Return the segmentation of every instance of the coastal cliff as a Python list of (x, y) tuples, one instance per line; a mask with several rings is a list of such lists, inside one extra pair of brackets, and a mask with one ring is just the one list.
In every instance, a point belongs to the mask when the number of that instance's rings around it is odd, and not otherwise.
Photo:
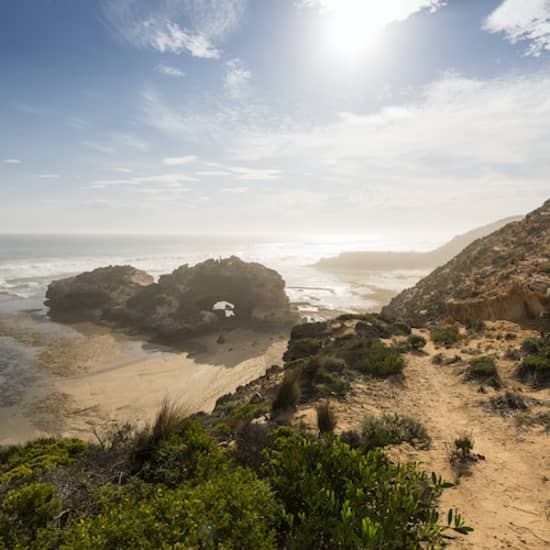
[(450, 261), (420, 281), (412, 288), (404, 290), (383, 309), (383, 314), (391, 318), (401, 318), (417, 324), (444, 318), (465, 322), (473, 320), (505, 320), (544, 324), (550, 308), (550, 199), (520, 221), (510, 223), (489, 235), (472, 243)]

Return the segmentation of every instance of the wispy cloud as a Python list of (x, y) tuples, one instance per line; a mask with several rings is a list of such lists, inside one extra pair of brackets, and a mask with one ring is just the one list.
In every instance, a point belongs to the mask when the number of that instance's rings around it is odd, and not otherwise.
[(239, 59), (232, 59), (226, 63), (226, 69), (224, 81), (224, 88), (229, 96), (234, 99), (239, 99), (247, 95), (249, 91), (249, 87), (252, 76), (251, 72), (245, 68), (241, 60)]
[(163, 158), (163, 164), (170, 166), (177, 166), (191, 163), (197, 161), (198, 157), (195, 155), (187, 155), (179, 157), (167, 157)]
[(67, 120), (67, 124), (71, 127), (78, 130), (84, 129), (89, 127), (90, 123), (88, 121), (81, 118), (75, 117), (71, 117)]
[(230, 169), (237, 177), (237, 179), (244, 180), (258, 181), (265, 180), (275, 180), (281, 178), (281, 171), (276, 169), (248, 168), (250, 167), (231, 167)]
[(195, 172), (196, 175), (203, 176), (221, 177), (222, 176), (232, 176), (231, 172), (224, 170), (200, 170)]
[(146, 141), (132, 133), (122, 132), (117, 132), (112, 134), (112, 138), (113, 142), (119, 146), (133, 149), (142, 152), (148, 152), (150, 149), (150, 144)]
[(243, 193), (247, 192), (250, 188), (243, 186), (239, 187), (224, 188), (222, 191), (228, 193), (240, 194)]
[(125, 167), (117, 167), (113, 170), (120, 173), (129, 174), (133, 172), (134, 171), (130, 169)]
[(97, 152), (110, 155), (115, 153), (115, 148), (110, 145), (103, 143), (99, 143), (92, 141), (83, 141), (84, 146)]
[(21, 160), (13, 158), (3, 159), (3, 163), (12, 165), (16, 165), (21, 164)]
[(168, 187), (180, 187), (182, 183), (189, 182), (195, 182), (199, 181), (197, 178), (180, 173), (168, 173), (164, 174), (147, 176), (138, 176), (116, 179), (112, 179), (96, 180), (92, 182), (91, 187), (96, 189), (122, 185), (135, 186), (140, 186), (146, 184), (151, 184), (160, 185)]
[(493, 33), (503, 33), (512, 44), (521, 41), (526, 41), (530, 43), (526, 53), (529, 55), (538, 56), (544, 51), (550, 50), (550, 0), (505, 0), (487, 17), (482, 28)]
[(103, 0), (104, 15), (114, 30), (126, 40), (137, 47), (155, 49), (161, 52), (176, 53), (185, 53), (202, 58), (220, 58), (221, 52), (215, 44), (237, 26), (244, 12), (248, 0), (163, 0), (159, 2), (151, 2), (147, 0)]
[(185, 76), (185, 72), (182, 70), (176, 67), (168, 65), (161, 64), (156, 67), (157, 71), (162, 74), (169, 76), (175, 77), (179, 77), (180, 78)]
[(57, 179), (61, 176), (59, 174), (53, 173), (45, 173), (41, 174), (38, 174), (38, 177), (42, 179)]

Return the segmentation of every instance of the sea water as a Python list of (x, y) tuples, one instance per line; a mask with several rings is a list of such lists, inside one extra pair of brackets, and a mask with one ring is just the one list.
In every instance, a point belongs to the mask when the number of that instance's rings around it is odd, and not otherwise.
[[(255, 236), (195, 235), (177, 236), (145, 235), (0, 235), (0, 292), (40, 301), (44, 297), (48, 284), (53, 280), (73, 275), (105, 265), (130, 265), (148, 272), (154, 276), (170, 272), (182, 264), (193, 264), (211, 258), (220, 258), (235, 255), (246, 261), (257, 261), (280, 272), (286, 282), (287, 292), (292, 302), (315, 304), (322, 308), (357, 311), (373, 308), (378, 304), (369, 299), (368, 287), (362, 289), (332, 274), (317, 270), (312, 265), (322, 257), (334, 256), (343, 251), (378, 249), (382, 243), (374, 238), (341, 240), (317, 238), (290, 240)], [(397, 290), (415, 281), (413, 273), (409, 279), (401, 274), (397, 277), (373, 275), (373, 285)]]

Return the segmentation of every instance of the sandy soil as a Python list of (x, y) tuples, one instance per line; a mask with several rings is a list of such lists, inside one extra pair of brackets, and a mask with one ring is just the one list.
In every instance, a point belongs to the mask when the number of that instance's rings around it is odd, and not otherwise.
[(194, 339), (186, 343), (185, 351), (156, 346), (107, 328), (88, 324), (64, 326), (20, 312), (0, 318), (0, 336), (32, 352), (26, 363), (19, 359), (4, 378), (0, 377), (0, 392), (10, 396), (10, 403), (0, 403), (0, 444), (16, 443), (47, 435), (77, 436), (84, 439), (92, 438), (94, 430), (101, 432), (114, 423), (130, 422), (140, 424), (151, 419), (165, 398), (183, 403), (191, 412), (210, 411), (219, 397), (260, 376), (271, 365), (281, 363), (289, 334), (276, 333), (271, 334), (238, 329), (223, 333), (223, 343), (218, 343), (218, 333)]
[[(456, 539), (449, 548), (488, 549), (515, 549), (522, 550), (550, 548), (550, 433), (539, 426), (528, 426), (517, 421), (526, 414), (503, 416), (488, 408), (488, 400), (497, 393), (489, 388), (486, 393), (479, 393), (479, 385), (463, 382), (464, 365), (433, 365), (430, 358), (438, 351), (429, 343), (424, 355), (408, 354), (403, 384), (371, 381), (359, 384), (344, 402), (333, 402), (338, 420), (338, 430), (360, 429), (362, 419), (367, 413), (396, 412), (421, 420), (432, 438), (431, 449), (423, 451), (404, 444), (388, 451), (396, 460), (416, 460), (424, 470), (437, 472), (456, 485), (444, 493), (440, 506), (443, 514), (450, 508), (457, 508), (475, 530), (469, 536)], [(499, 359), (497, 365), (506, 390), (521, 391), (523, 397), (536, 399), (539, 404), (532, 404), (528, 415), (550, 410), (550, 389), (533, 391), (517, 382), (513, 375), (515, 362)], [(473, 464), (465, 475), (458, 476), (448, 460), (453, 439), (464, 432), (472, 433), (475, 443), (474, 452), (484, 455), (485, 459)], [(510, 342), (480, 339), (471, 344), (500, 357)], [(315, 422), (314, 410), (301, 411), (301, 415), (308, 423)], [(456, 355), (457, 349), (442, 351), (449, 356)]]

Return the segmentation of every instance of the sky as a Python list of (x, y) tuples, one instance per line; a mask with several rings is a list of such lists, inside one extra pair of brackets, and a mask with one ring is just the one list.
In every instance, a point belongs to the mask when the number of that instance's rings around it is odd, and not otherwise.
[(136, 0), (1, 0), (0, 11), (0, 233), (230, 233), (296, 235), (436, 234), (449, 236), (509, 215), (526, 213), (550, 197), (550, 0)]

